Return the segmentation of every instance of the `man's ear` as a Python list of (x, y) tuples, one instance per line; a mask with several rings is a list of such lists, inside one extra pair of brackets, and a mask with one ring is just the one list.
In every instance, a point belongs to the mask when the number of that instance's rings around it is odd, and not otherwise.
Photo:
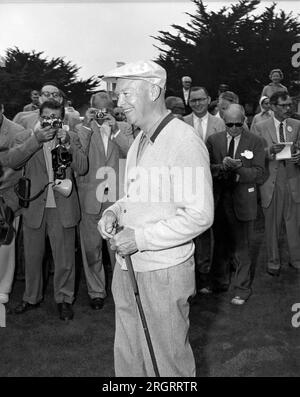
[(150, 89), (150, 97), (153, 102), (157, 100), (159, 98), (161, 90), (159, 86), (153, 84)]
[(208, 106), (211, 102), (211, 98), (212, 97), (208, 96)]

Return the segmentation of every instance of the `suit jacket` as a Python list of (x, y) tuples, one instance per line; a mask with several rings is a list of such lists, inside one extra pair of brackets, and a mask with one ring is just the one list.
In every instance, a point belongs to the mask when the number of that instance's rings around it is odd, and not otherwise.
[[(224, 121), (220, 118), (214, 116), (210, 114), (208, 114), (207, 130), (206, 133), (205, 142), (206, 142), (209, 136), (217, 132), (219, 132), (224, 131), (225, 127)], [(193, 119), (193, 113), (190, 114), (184, 117), (184, 121), (188, 124), (194, 127)]]
[[(9, 166), (16, 169), (25, 166), (25, 176), (31, 180), (31, 197), (38, 193), (49, 181), (43, 150), (43, 145), (39, 144), (34, 134), (29, 130), (27, 130), (16, 135), (16, 145), (10, 150), (9, 157)], [(71, 166), (66, 169), (66, 177), (71, 179), (73, 183), (73, 187), (71, 195), (67, 197), (62, 196), (61, 194), (54, 190), (54, 194), (56, 205), (62, 225), (67, 228), (75, 226), (80, 221), (80, 211), (73, 170), (80, 174), (86, 172), (88, 164), (86, 155), (83, 150), (78, 136), (74, 132), (69, 131), (71, 147), (70, 152), (72, 153), (73, 159)], [(47, 187), (44, 192), (36, 199), (30, 203), (28, 208), (22, 210), (23, 214), (24, 223), (29, 227), (36, 229), (40, 227), (44, 213), (47, 194)]]
[(179, 91), (175, 93), (175, 96), (180, 97), (183, 101), (185, 108), (185, 115), (191, 114), (192, 110), (189, 105), (190, 89), (189, 92), (188, 99), (186, 103), (183, 92), (183, 88), (182, 87), (180, 91), (179, 89)]
[(104, 197), (104, 190), (106, 186), (109, 189), (107, 197), (112, 204), (119, 198), (123, 191), (119, 192), (119, 187), (123, 188), (123, 183), (125, 167), (125, 161), (128, 150), (133, 140), (132, 128), (127, 122), (117, 122), (120, 129), (119, 134), (114, 138), (108, 140), (107, 155), (105, 153), (104, 145), (99, 128), (96, 123), (91, 123), (92, 134), (89, 134), (87, 129), (80, 125), (76, 127), (77, 132), (84, 149), (88, 156), (88, 169), (84, 175), (77, 178), (78, 190), (81, 207), (86, 213), (93, 214), (99, 214)]
[[(214, 195), (216, 206), (222, 198), (222, 193), (227, 190), (230, 182), (234, 180), (233, 186), (231, 183), (234, 210), (237, 218), (241, 221), (248, 221), (256, 219), (257, 209), (257, 185), (263, 182), (265, 167), (265, 155), (261, 139), (255, 135), (244, 130), (242, 134), (236, 151), (235, 158), (242, 160), (242, 167), (233, 172), (224, 171), (222, 163), (227, 154), (227, 137), (225, 131), (210, 135), (207, 141), (207, 146), (209, 153), (214, 186)], [(253, 152), (253, 159), (247, 159), (240, 154), (246, 150)]]
[(4, 173), (0, 180), (0, 193), (4, 198), (7, 204), (15, 211), (18, 207), (18, 199), (14, 191), (14, 186), (18, 181), (21, 176), (21, 171), (16, 171), (8, 166), (9, 160), (9, 153), (10, 149), (14, 146), (15, 142), (15, 137), (17, 133), (24, 131), (24, 128), (17, 124), (9, 120), (3, 115), (3, 121), (0, 130), (0, 163), (2, 164)]
[(17, 124), (21, 125), (25, 128), (33, 128), (34, 124), (35, 125), (39, 118), (39, 109), (35, 109), (37, 110), (30, 111), (26, 111), (20, 112), (14, 116), (13, 122), (17, 123)]
[[(262, 121), (254, 125), (253, 132), (263, 139), (266, 155), (269, 175), (266, 181), (260, 188), (262, 204), (262, 207), (268, 208), (271, 202), (273, 196), (279, 165), (279, 161), (274, 159), (270, 154), (270, 146), (277, 143), (277, 136), (273, 117), (263, 121)], [(293, 164), (286, 161), (286, 173), (291, 192), (292, 198), (296, 203), (300, 203), (300, 164)], [(289, 118), (286, 121), (286, 137), (287, 141), (300, 144), (300, 121)]]

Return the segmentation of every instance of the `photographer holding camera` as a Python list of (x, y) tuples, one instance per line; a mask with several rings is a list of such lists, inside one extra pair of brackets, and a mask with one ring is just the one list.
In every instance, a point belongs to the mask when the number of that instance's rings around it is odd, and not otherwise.
[[(40, 108), (40, 116), (32, 131), (16, 135), (16, 142), (20, 144), (12, 149), (10, 155), (10, 166), (14, 168), (25, 167), (25, 175), (31, 186), (29, 207), (23, 208), (24, 230), (25, 272), (26, 287), (23, 300), (15, 309), (15, 313), (19, 314), (38, 307), (43, 298), (42, 293), (43, 289), (42, 268), (46, 235), (49, 236), (55, 266), (54, 279), (54, 297), (58, 307), (60, 318), (66, 320), (73, 318), (72, 304), (74, 297), (75, 267), (75, 227), (80, 219), (80, 209), (76, 190), (72, 189), (65, 194), (64, 190), (60, 190), (59, 184), (66, 181), (58, 179), (65, 177), (74, 184), (74, 170), (79, 175), (87, 172), (88, 162), (78, 137), (74, 132), (65, 130), (62, 124), (64, 116), (64, 108), (60, 103), (53, 101), (45, 101)], [(63, 170), (62, 175), (57, 169)]]
[[(106, 295), (105, 276), (102, 257), (102, 239), (97, 230), (97, 225), (105, 209), (119, 198), (119, 180), (122, 176), (121, 160), (126, 158), (128, 149), (133, 141), (132, 130), (128, 123), (116, 121), (113, 115), (113, 104), (108, 93), (103, 91), (91, 96), (91, 107), (87, 110), (83, 124), (77, 127), (78, 134), (83, 146), (88, 154), (89, 168), (85, 175), (77, 178), (78, 190), (82, 213), (80, 225), (80, 236), (83, 266), (90, 299), (90, 306), (95, 310), (100, 310), (103, 306)], [(109, 249), (110, 261), (113, 268), (116, 259), (114, 253)]]

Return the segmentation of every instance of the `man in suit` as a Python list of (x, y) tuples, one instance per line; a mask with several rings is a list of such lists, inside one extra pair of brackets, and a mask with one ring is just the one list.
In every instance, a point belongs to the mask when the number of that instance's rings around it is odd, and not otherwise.
[[(102, 257), (102, 249), (103, 241), (97, 229), (98, 223), (102, 216), (103, 212), (107, 208), (119, 198), (119, 187), (123, 179), (123, 169), (119, 169), (122, 165), (120, 159), (125, 159), (129, 148), (133, 141), (132, 128), (127, 122), (116, 122), (113, 116), (113, 104), (108, 93), (100, 93), (92, 95), (91, 106), (87, 111), (82, 125), (77, 125), (76, 130), (89, 159), (89, 166), (87, 171), (84, 175), (77, 178), (79, 196), (82, 213), (82, 218), (80, 224), (80, 238), (83, 266), (92, 309), (99, 310), (103, 307), (104, 300), (106, 296), (105, 275)], [(115, 260), (115, 253), (108, 248), (112, 268), (114, 268)], [(97, 118), (98, 109), (107, 109), (102, 119)]]
[[(24, 128), (14, 123), (6, 118), (3, 113), (3, 105), (0, 103), (0, 161), (2, 172), (0, 176), (0, 196), (4, 197), (5, 203), (15, 212), (14, 229), (18, 230), (19, 217), (17, 212), (18, 208), (18, 199), (14, 191), (14, 187), (21, 175), (21, 171), (15, 171), (8, 167), (8, 155), (10, 150), (14, 145), (15, 137), (17, 133), (22, 132)], [(11, 290), (15, 268), (15, 236), (10, 244), (0, 246), (0, 303), (6, 304), (9, 299), (9, 294)], [(11, 311), (10, 310), (7, 305), (7, 311)]]
[(221, 119), (212, 115), (208, 111), (208, 107), (211, 101), (211, 99), (206, 88), (202, 87), (191, 87), (190, 93), (189, 104), (192, 110), (192, 113), (184, 117), (184, 121), (190, 125), (194, 128), (198, 136), (205, 142), (206, 142), (209, 136), (214, 133), (223, 131), (225, 127), (224, 121)]
[(210, 156), (211, 168), (214, 184), (215, 216), (213, 227), (215, 242), (211, 272), (213, 287), (225, 289), (229, 287), (230, 279), (229, 261), (233, 258), (235, 266), (235, 271), (232, 282), (234, 292), (231, 304), (243, 305), (251, 294), (251, 271), (252, 265), (249, 253), (249, 246), (251, 241), (253, 226), (253, 222), (256, 218), (257, 208), (257, 184), (262, 183), (264, 174), (265, 155), (260, 137), (244, 130), (244, 109), (239, 105), (232, 103), (224, 113), (224, 119), (226, 127), (225, 131), (211, 135), (207, 141), (207, 146)]
[(74, 186), (69, 196), (62, 195), (53, 184), (56, 177), (54, 173), (51, 152), (56, 146), (58, 137), (72, 156), (71, 166), (66, 168), (66, 177), (74, 183), (73, 171), (76, 171), (79, 175), (85, 173), (88, 165), (86, 156), (77, 135), (65, 128), (51, 127), (42, 128), (41, 123), (53, 117), (63, 119), (64, 115), (64, 106), (54, 101), (45, 101), (40, 108), (40, 118), (32, 130), (16, 135), (16, 146), (11, 149), (9, 157), (9, 165), (13, 168), (19, 168), (25, 165), (25, 176), (31, 180), (31, 197), (38, 196), (29, 203), (29, 207), (23, 209), (23, 222), (25, 265), (25, 276), (26, 286), (22, 302), (15, 309), (15, 313), (20, 314), (38, 307), (43, 298), (43, 288), (42, 265), (45, 248), (45, 240), (47, 234), (51, 245), (55, 268), (54, 275), (54, 297), (58, 307), (60, 320), (68, 320), (73, 318), (72, 304), (74, 297), (75, 271), (75, 227), (80, 219), (80, 209), (76, 190)]
[[(273, 117), (259, 123), (254, 126), (254, 132), (263, 138), (269, 169), (269, 177), (260, 188), (261, 196), (261, 202), (265, 217), (265, 228), (268, 260), (267, 265), (267, 271), (271, 276), (279, 276), (281, 266), (278, 243), (282, 221), (284, 220), (286, 228), (290, 257), (290, 265), (300, 272), (300, 155), (300, 121), (289, 118), (292, 106), (292, 101), (287, 92), (275, 92), (270, 99), (271, 108), (274, 113)], [(284, 146), (284, 142), (293, 142), (291, 158), (288, 158), (280, 160), (276, 158), (280, 153)]]
[(189, 114), (192, 110), (190, 107), (189, 103), (191, 84), (192, 86), (192, 80), (190, 76), (183, 76), (181, 80), (182, 84), (182, 88), (181, 89), (175, 96), (177, 96), (183, 99), (184, 104), (185, 108), (185, 115)]
[[(62, 92), (59, 88), (56, 83), (50, 81), (43, 84), (39, 93), (39, 105), (36, 109), (31, 111), (26, 111), (20, 112), (14, 117), (13, 121), (26, 129), (34, 129), (40, 118), (39, 107), (46, 101), (54, 101), (63, 104), (64, 100)], [(18, 264), (18, 273), (17, 277), (24, 280), (24, 275), (25, 271), (24, 268), (23, 257), (19, 257)], [(52, 257), (46, 244), (47, 258), (47, 266), (50, 273), (54, 273), (53, 266), (54, 268)], [(23, 220), (21, 216), (20, 220), (21, 224), (21, 232), (19, 238), (19, 244), (22, 243), (23, 238), (22, 233), (22, 226)], [(65, 113), (64, 120), (64, 124), (70, 125), (69, 118), (68, 114)], [(76, 124), (81, 121), (78, 118), (78, 120)]]
[[(211, 101), (211, 99), (206, 88), (198, 86), (200, 87), (192, 87), (190, 94), (189, 104), (192, 110), (192, 113), (184, 117), (184, 121), (193, 127), (196, 133), (202, 141), (206, 142), (209, 136), (218, 132), (224, 131), (225, 125), (223, 120), (210, 114), (208, 111), (208, 107)], [(209, 284), (209, 272), (211, 264), (212, 235), (212, 230), (209, 229), (194, 239), (195, 247), (195, 265), (197, 290), (201, 293), (210, 293)]]

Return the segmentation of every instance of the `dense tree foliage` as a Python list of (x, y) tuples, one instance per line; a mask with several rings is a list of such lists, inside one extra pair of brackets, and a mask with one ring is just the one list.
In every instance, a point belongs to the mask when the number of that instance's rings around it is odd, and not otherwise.
[(71, 99), (75, 107), (79, 107), (83, 104), (88, 102), (91, 92), (96, 88), (99, 83), (98, 79), (94, 77), (84, 80), (78, 78), (79, 67), (70, 62), (66, 62), (63, 58), (55, 58), (48, 60), (43, 57), (43, 52), (24, 52), (17, 48), (7, 50), (4, 59), (4, 67), (0, 67), (0, 94), (1, 100), (5, 105), (5, 112), (9, 117), (13, 117), (18, 111), (22, 110), (24, 105), (30, 102), (30, 92), (34, 89), (40, 90), (43, 83), (47, 81), (55, 81), (65, 94), (67, 98)]
[(168, 70), (168, 89), (178, 90), (180, 83), (180, 78), (184, 75), (190, 75), (193, 79), (193, 85), (205, 85), (214, 98), (217, 93), (217, 88), (220, 83), (227, 83), (233, 91), (239, 93), (242, 102), (252, 103), (257, 101), (264, 85), (269, 83), (269, 71), (274, 68), (282, 68), (285, 77), (283, 84), (289, 86), (295, 78), (295, 70), (292, 66), (291, 61), (292, 54), (291, 49), (293, 44), (299, 40), (298, 36), (300, 25), (298, 19), (291, 13), (287, 14), (281, 10), (276, 12), (276, 3), (272, 4), (261, 13), (254, 12), (260, 0), (242, 0), (227, 7), (222, 7), (218, 12), (208, 11), (202, 0), (192, 0), (196, 6), (196, 11), (194, 15), (187, 13), (191, 19), (187, 26), (171, 25), (175, 29), (175, 33), (160, 31), (156, 38), (160, 43), (157, 47), (161, 52), (157, 61)]

